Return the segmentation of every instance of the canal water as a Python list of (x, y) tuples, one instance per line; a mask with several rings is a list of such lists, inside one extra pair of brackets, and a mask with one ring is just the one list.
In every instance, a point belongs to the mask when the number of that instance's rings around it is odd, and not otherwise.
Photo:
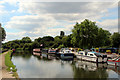
[(33, 55), (29, 52), (18, 52), (20, 53), (15, 53), (12, 58), (12, 60), (17, 69), (17, 72), (20, 78), (105, 78), (103, 79), (113, 78), (120, 79), (120, 68), (115, 68), (114, 66), (110, 66), (106, 64), (99, 64), (83, 61), (78, 60), (70, 61), (65, 61), (61, 60), (58, 58), (54, 56), (50, 56), (46, 57), (45, 55), (47, 54), (43, 54), (42, 56), (37, 56)]

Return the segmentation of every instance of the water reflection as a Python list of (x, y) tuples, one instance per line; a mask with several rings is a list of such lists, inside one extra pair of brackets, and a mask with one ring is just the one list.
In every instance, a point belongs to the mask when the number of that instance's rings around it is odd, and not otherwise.
[(78, 60), (70, 61), (60, 60), (59, 58), (54, 55), (41, 54), (41, 56), (36, 55), (32, 55), (32, 53), (24, 52), (22, 53), (15, 53), (13, 56), (12, 60), (13, 62), (16, 66), (18, 71), (17, 71), (19, 75), (20, 78), (98, 78), (102, 79), (100, 78), (108, 79), (106, 78), (111, 78), (111, 75), (113, 75), (112, 78), (118, 78), (120, 74), (119, 73), (120, 68), (117, 68), (109, 66), (106, 64), (99, 64), (83, 61), (76, 61)]
[(100, 64), (92, 63), (84, 61), (77, 61), (75, 65), (71, 65), (73, 66), (74, 76), (76, 78), (105, 78), (103, 79), (108, 78), (108, 73), (106, 72), (106, 68), (107, 68), (106, 64)]

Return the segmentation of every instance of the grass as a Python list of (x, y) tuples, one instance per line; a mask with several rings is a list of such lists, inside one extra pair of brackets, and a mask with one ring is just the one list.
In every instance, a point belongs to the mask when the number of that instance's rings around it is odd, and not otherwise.
[(10, 55), (11, 55), (12, 51), (11, 49), (9, 52), (8, 50), (8, 52), (5, 56), (5, 64), (8, 68), (7, 69), (8, 71), (12, 71), (10, 69), (12, 66), (13, 70), (12, 68), (13, 76), (17, 78), (18, 78), (18, 75), (16, 71), (17, 71), (16, 66), (12, 63)]

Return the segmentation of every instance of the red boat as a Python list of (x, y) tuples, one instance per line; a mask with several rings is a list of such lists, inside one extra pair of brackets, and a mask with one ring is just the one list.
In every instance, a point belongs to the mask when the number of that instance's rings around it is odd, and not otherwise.
[(113, 59), (108, 59), (107, 63), (110, 65), (119, 66), (120, 68), (120, 56), (118, 57), (117, 57)]

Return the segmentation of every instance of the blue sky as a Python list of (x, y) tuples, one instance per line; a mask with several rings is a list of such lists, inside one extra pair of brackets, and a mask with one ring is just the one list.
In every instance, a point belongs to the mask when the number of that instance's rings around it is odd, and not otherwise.
[(92, 21), (95, 21), (98, 26), (98, 27), (102, 27), (104, 29), (108, 30), (112, 33), (117, 32), (118, 30), (118, 2), (113, 1), (113, 2), (72, 2), (71, 3), (67, 2), (50, 2), (46, 3), (38, 2), (39, 3), (33, 2), (22, 2), (15, 0), (10, 1), (8, 0), (0, 0), (0, 18), (1, 18), (0, 22), (2, 23), (2, 27), (4, 27), (6, 31), (7, 35), (7, 38), (5, 42), (8, 41), (16, 39), (20, 39), (25, 36), (29, 36), (33, 41), (36, 38), (49, 35), (50, 36), (54, 36), (52, 37), (59, 35), (59, 34), (61, 30), (65, 31), (66, 35), (70, 34), (72, 29), (76, 22), (80, 22), (79, 23), (85, 19), (88, 19)]

